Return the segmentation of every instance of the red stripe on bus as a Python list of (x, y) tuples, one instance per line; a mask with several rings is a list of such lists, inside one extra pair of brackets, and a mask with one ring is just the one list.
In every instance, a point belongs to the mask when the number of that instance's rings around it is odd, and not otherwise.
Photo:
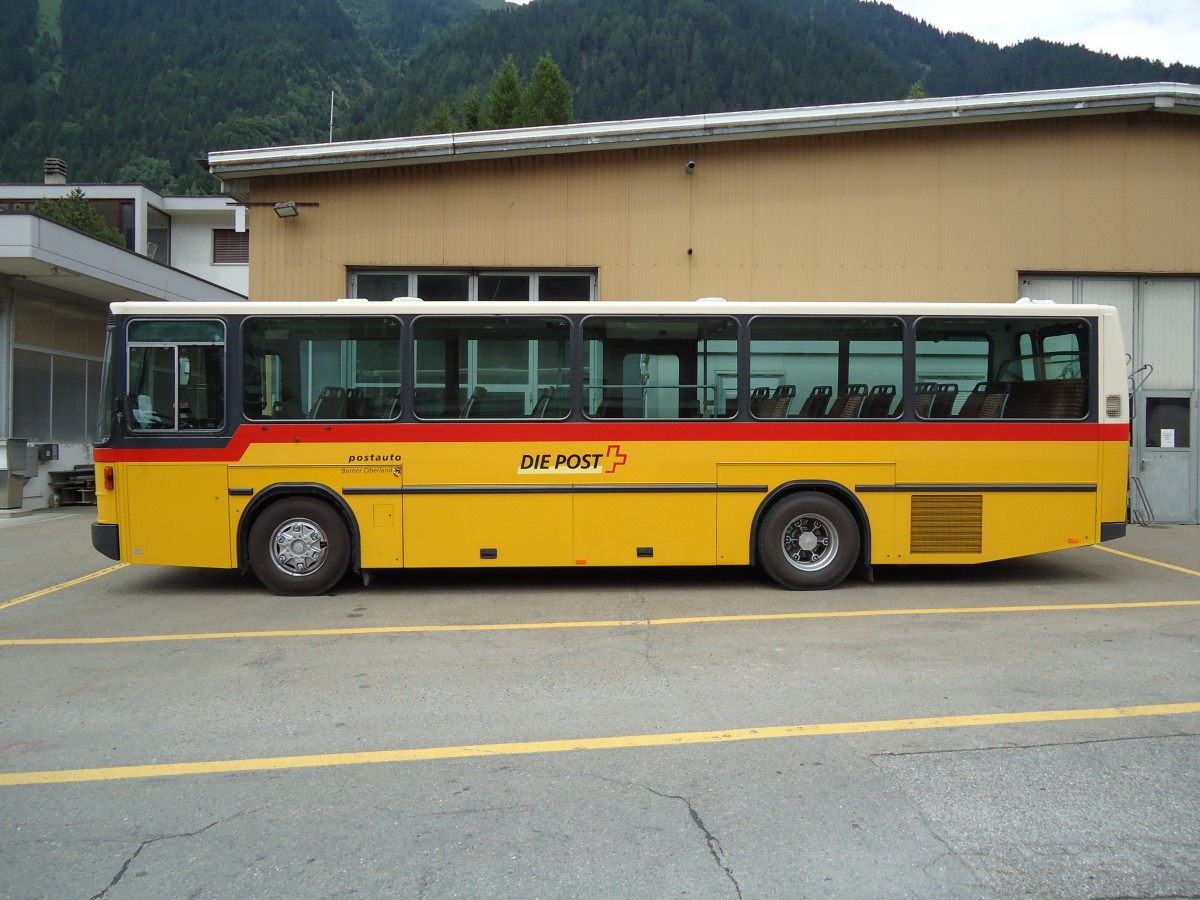
[(257, 425), (242, 425), (226, 445), (214, 447), (95, 448), (94, 459), (98, 462), (231, 462), (240, 460), (251, 446), (265, 444), (318, 444), (539, 443), (591, 441), (614, 442), (889, 442), (1128, 442), (1128, 424), (1042, 422), (1034, 423), (974, 422), (608, 422), (376, 423)]

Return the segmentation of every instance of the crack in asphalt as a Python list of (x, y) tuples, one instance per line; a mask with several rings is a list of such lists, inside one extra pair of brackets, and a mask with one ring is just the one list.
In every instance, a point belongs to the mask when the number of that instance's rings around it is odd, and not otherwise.
[(99, 892), (93, 895), (89, 900), (102, 900), (125, 876), (131, 865), (146, 848), (154, 844), (164, 841), (197, 836), (220, 824), (233, 820), (252, 811), (244, 811), (231, 816), (216, 820), (194, 831), (184, 833), (161, 835), (143, 840), (136, 849), (124, 862), (107, 886)]
[(680, 801), (685, 805), (694, 824), (704, 836), (710, 854), (732, 885), (739, 900), (743, 897), (742, 891), (731, 867), (725, 864), (724, 853), (719, 840), (708, 828), (690, 800), (682, 796), (667, 794), (645, 785), (646, 790), (662, 798)]

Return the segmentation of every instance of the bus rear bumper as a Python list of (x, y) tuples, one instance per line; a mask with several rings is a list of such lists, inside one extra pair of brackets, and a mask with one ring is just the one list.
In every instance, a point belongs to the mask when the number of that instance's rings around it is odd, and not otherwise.
[(111, 559), (120, 561), (119, 525), (115, 524), (105, 524), (96, 522), (91, 524), (92, 543), (94, 548), (103, 555)]
[(1126, 522), (1107, 522), (1101, 523), (1100, 536), (1100, 541), (1104, 542), (1118, 539), (1126, 536)]

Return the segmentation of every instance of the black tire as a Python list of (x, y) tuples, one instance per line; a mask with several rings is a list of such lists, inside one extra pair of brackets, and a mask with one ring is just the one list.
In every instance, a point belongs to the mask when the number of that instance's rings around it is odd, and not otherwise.
[(310, 498), (296, 497), (278, 501), (263, 510), (254, 523), (249, 533), (249, 556), (252, 569), (263, 584), (273, 592), (283, 595), (313, 595), (325, 593), (335, 586), (346, 573), (350, 558), (349, 534), (341, 516), (326, 503)]
[(757, 532), (757, 560), (765, 572), (781, 586), (794, 590), (815, 590), (832, 588), (846, 578), (858, 560), (861, 538), (857, 521), (845, 505), (830, 496), (815, 492), (806, 492), (785, 497), (774, 503), (762, 518)]

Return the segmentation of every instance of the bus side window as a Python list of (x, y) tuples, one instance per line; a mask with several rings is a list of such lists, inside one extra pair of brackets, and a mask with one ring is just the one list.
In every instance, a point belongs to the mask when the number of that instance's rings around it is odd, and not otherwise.
[(265, 316), (246, 319), (243, 329), (244, 413), (248, 419), (277, 420), (319, 419), (326, 420), (393, 418), (399, 412), (397, 399), (401, 385), (401, 328), (399, 320), (389, 316)]
[(1088, 361), (1091, 330), (1083, 320), (1045, 317), (1013, 318), (926, 318), (919, 320), (916, 327), (916, 371), (918, 383), (915, 412), (921, 418), (1011, 419), (1081, 419), (1088, 414), (1092, 383)]
[(413, 324), (415, 413), (420, 419), (562, 419), (569, 414), (570, 391), (562, 386), (570, 384), (570, 321), (559, 317), (479, 317), (421, 316)]
[(737, 351), (737, 322), (726, 317), (615, 317), (596, 315), (584, 319), (584, 414), (590, 418), (675, 419), (724, 418), (736, 415)]
[[(765, 316), (754, 319), (750, 326), (751, 383), (773, 385), (771, 401), (751, 404), (750, 411), (754, 418), (847, 419), (891, 417), (898, 414), (897, 386), (903, 382), (903, 324), (898, 318), (881, 316)], [(803, 398), (797, 405), (787, 401), (788, 393)]]

